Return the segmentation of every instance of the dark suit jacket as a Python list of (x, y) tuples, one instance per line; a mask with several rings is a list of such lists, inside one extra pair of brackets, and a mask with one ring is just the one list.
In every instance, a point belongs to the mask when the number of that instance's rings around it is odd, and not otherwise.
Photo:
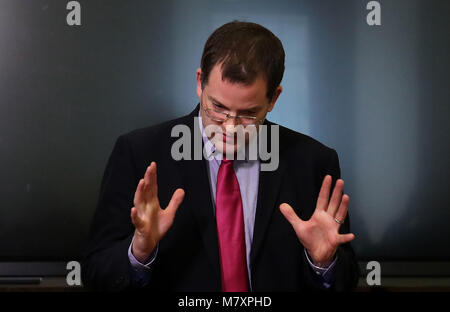
[[(185, 191), (185, 197), (176, 214), (173, 225), (159, 244), (159, 250), (155, 261), (151, 266), (151, 281), (145, 288), (157, 290), (186, 291), (221, 291), (220, 266), (216, 227), (205, 160), (190, 160), (174, 161), (171, 156), (171, 144), (179, 138), (171, 138), (171, 129), (178, 124), (187, 125), (194, 134), (193, 128), (199, 126), (193, 121), (198, 114), (198, 106), (190, 115), (147, 128), (135, 130), (118, 138), (105, 170), (102, 182), (97, 209), (93, 221), (88, 245), (82, 267), (83, 284), (89, 289), (104, 290), (128, 290), (137, 287), (131, 278), (131, 266), (127, 255), (134, 231), (130, 216), (136, 187), (151, 161), (156, 161), (158, 166), (157, 172), (158, 190), (161, 207), (166, 207), (174, 191), (181, 186)], [(260, 175), (253, 241), (251, 249), (251, 282), (253, 291), (298, 291), (308, 289), (318, 289), (316, 277), (306, 260), (303, 249), (292, 227), (280, 212), (279, 205), (284, 202), (289, 203), (303, 220), (309, 219), (314, 211), (318, 195), (324, 176), (329, 173), (334, 177), (333, 182), (341, 176), (337, 153), (314, 139), (280, 126), (280, 162), (277, 171), (261, 171)], [(352, 289), (357, 284), (358, 270), (353, 250), (349, 243), (338, 247), (335, 280), (331, 289), (340, 291)], [(340, 229), (342, 233), (349, 231), (348, 217)]]

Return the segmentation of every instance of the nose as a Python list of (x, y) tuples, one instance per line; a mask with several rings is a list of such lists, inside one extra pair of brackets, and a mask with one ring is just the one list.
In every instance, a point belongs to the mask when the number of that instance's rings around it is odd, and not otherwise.
[(221, 124), (226, 128), (228, 126), (235, 126), (237, 125), (237, 121), (236, 118), (230, 117), (232, 118), (229, 118)]
[(229, 119), (222, 123), (222, 127), (223, 133), (229, 137), (235, 135), (237, 131), (237, 122), (235, 118), (229, 118)]

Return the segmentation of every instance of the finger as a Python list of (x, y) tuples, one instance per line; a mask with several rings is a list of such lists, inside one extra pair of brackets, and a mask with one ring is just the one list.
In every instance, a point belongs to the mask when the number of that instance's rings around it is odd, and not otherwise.
[(153, 199), (157, 194), (156, 172), (156, 163), (152, 161), (150, 165), (147, 169), (144, 176), (145, 185), (144, 186), (145, 197), (147, 201), (149, 201)]
[(280, 210), (281, 212), (288, 221), (294, 228), (299, 225), (302, 225), (302, 221), (303, 222), (297, 215), (293, 209), (289, 204), (285, 203), (284, 203), (280, 205)]
[(144, 182), (143, 189), (142, 188), (144, 198), (146, 199), (148, 191), (150, 184), (150, 169), (151, 165), (149, 165), (146, 170), (143, 178)]
[(348, 209), (349, 200), (349, 196), (346, 194), (345, 193), (342, 197), (342, 201), (341, 202), (338, 210), (335, 216), (335, 218), (341, 221), (342, 222), (344, 221), (347, 215)]
[(346, 234), (341, 234), (339, 235), (337, 240), (338, 242), (338, 244), (343, 244), (347, 243), (351, 241), (355, 238), (355, 235), (353, 233), (350, 233)]
[(344, 185), (344, 181), (342, 179), (338, 179), (336, 182), (331, 199), (329, 203), (327, 211), (330, 215), (334, 217), (340, 205), (342, 197), (342, 193)]
[(146, 186), (150, 185), (150, 170), (152, 166), (153, 163), (151, 163), (147, 168), (145, 173), (144, 176), (145, 186), (148, 187)]
[(141, 207), (145, 199), (144, 196), (144, 179), (140, 179), (139, 183), (138, 183), (134, 197), (134, 203), (135, 207)]
[(136, 228), (140, 228), (142, 225), (142, 221), (138, 215), (138, 211), (136, 207), (133, 207), (131, 210), (131, 219), (133, 224)]
[(324, 178), (321, 188), (318, 198), (317, 202), (316, 209), (321, 210), (326, 210), (328, 205), (331, 184), (331, 180), (332, 180), (330, 175), (326, 175)]
[(150, 173), (150, 183), (151, 193), (153, 197), (157, 196), (158, 192), (157, 183), (157, 167), (156, 162), (152, 162), (151, 164)]
[(169, 215), (173, 218), (175, 215), (178, 208), (182, 202), (184, 198), (185, 195), (185, 191), (183, 189), (179, 188), (174, 193), (165, 211), (165, 213)]

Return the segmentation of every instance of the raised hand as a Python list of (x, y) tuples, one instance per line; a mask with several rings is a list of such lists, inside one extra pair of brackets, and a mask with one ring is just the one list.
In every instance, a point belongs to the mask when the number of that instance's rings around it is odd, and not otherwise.
[(138, 261), (143, 262), (148, 258), (158, 243), (166, 233), (171, 226), (176, 212), (184, 197), (184, 189), (177, 189), (174, 193), (166, 209), (161, 209), (158, 197), (158, 193), (156, 167), (156, 163), (152, 162), (145, 172), (144, 178), (139, 181), (134, 198), (134, 206), (131, 210), (131, 220), (135, 227), (134, 239), (132, 249), (133, 254)]
[(280, 210), (285, 217), (292, 225), (301, 243), (306, 249), (315, 264), (320, 267), (326, 267), (331, 264), (337, 249), (339, 245), (352, 241), (355, 237), (353, 233), (345, 234), (339, 234), (338, 231), (346, 216), (348, 211), (349, 195), (342, 195), (344, 183), (341, 179), (337, 180), (331, 199), (329, 200), (332, 179), (330, 175), (324, 177), (314, 213), (308, 221), (304, 221), (299, 218), (289, 204), (284, 203), (280, 205)]

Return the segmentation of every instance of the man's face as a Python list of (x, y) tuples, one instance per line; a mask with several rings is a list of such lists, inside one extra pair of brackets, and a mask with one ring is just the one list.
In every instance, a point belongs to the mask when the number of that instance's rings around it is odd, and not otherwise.
[[(216, 64), (211, 71), (209, 77), (208, 82), (202, 90), (201, 85), (201, 68), (197, 69), (197, 94), (204, 109), (215, 109), (228, 112), (231, 116), (255, 116), (257, 120), (263, 120), (268, 112), (272, 110), (277, 99), (282, 90), (281, 86), (278, 86), (273, 100), (270, 102), (266, 96), (267, 86), (267, 82), (262, 76), (258, 76), (253, 83), (249, 85), (245, 85), (237, 83), (232, 83), (226, 80), (222, 80), (222, 74), (220, 64)], [(221, 123), (213, 120), (206, 115), (205, 111), (200, 109), (204, 129), (210, 125), (221, 127), (223, 135), (221, 139), (216, 135), (210, 139), (217, 149), (221, 152), (233, 152), (242, 147), (237, 144), (236, 133), (240, 121), (230, 117), (227, 121)], [(248, 144), (249, 138), (248, 133), (245, 137), (245, 144)]]

